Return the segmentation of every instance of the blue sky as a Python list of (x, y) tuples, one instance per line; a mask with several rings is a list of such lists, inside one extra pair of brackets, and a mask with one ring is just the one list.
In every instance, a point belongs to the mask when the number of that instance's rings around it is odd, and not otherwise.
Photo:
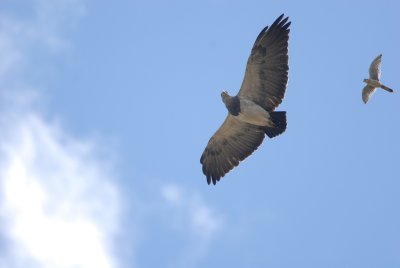
[[(217, 1), (157, 1), (31, 0), (1, 0), (0, 10), (0, 267), (105, 267), (179, 267), (400, 267), (400, 261), (400, 164), (398, 154), (400, 148), (399, 89), (400, 38), (398, 31), (400, 5), (398, 1)], [(271, 23), (283, 12), (292, 20), (289, 44), (289, 82), (284, 101), (278, 109), (287, 111), (288, 127), (283, 136), (266, 140), (256, 152), (214, 186), (208, 186), (198, 160), (208, 140), (226, 117), (226, 109), (220, 98), (221, 89), (235, 95), (240, 86), (251, 47), (260, 30)], [(367, 78), (369, 63), (382, 52), (382, 82), (395, 90), (394, 94), (377, 91), (366, 106), (361, 99), (362, 79)]]

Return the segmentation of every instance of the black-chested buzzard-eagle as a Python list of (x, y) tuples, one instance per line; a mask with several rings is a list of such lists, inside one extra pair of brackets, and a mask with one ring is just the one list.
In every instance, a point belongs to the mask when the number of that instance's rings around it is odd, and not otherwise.
[(273, 111), (281, 103), (284, 96), (288, 80), (288, 43), (290, 21), (281, 14), (270, 27), (265, 27), (258, 36), (251, 51), (247, 64), (244, 78), (239, 93), (235, 96), (229, 96), (225, 90), (221, 94), (222, 99), (228, 111), (228, 115), (222, 125), (210, 139), (200, 159), (202, 166), (203, 172), (207, 178), (207, 183), (216, 184), (223, 176), (256, 150), (262, 142), (265, 135), (272, 138), (283, 133), (286, 128), (286, 111)]

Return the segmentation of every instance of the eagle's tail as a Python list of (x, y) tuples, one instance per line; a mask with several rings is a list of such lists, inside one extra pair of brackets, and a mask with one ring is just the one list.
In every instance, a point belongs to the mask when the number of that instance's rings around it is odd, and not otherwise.
[(381, 88), (389, 92), (393, 92), (393, 89), (390, 88), (384, 85), (381, 85)]
[(270, 114), (272, 122), (274, 123), (275, 127), (269, 127), (265, 128), (265, 132), (269, 138), (272, 138), (281, 134), (286, 130), (287, 123), (286, 120), (286, 112), (284, 111), (278, 111), (276, 112), (271, 112)]

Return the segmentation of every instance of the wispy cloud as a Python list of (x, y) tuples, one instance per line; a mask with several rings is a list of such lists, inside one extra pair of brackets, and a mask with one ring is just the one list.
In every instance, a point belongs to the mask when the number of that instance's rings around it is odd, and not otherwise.
[(117, 231), (119, 214), (118, 190), (111, 182), (112, 175), (96, 157), (93, 146), (90, 142), (77, 141), (67, 135), (56, 125), (46, 122), (36, 114), (32, 113), (21, 117), (12, 123), (3, 120), (0, 129), (2, 133), (0, 145), (0, 157), (1, 161), (0, 172), (2, 196), (1, 203), (1, 216), (6, 223), (3, 233), (13, 243), (11, 255), (0, 257), (8, 258), (7, 262), (26, 260), (21, 266), (14, 263), (13, 267), (30, 267), (26, 263), (36, 263), (42, 267), (115, 267), (115, 262), (111, 254), (111, 240)]
[(23, 58), (21, 49), (17, 47), (16, 36), (18, 34), (20, 26), (18, 25), (19, 23), (15, 21), (9, 19), (2, 14), (1, 13), (0, 20), (0, 77), (2, 80), (13, 71), (21, 66)]
[(4, 12), (0, 14), (0, 180), (0, 236), (2, 240), (0, 259), (0, 267), (50, 267), (102, 267), (107, 268), (118, 267), (113, 252), (114, 238), (118, 231), (120, 212), (119, 190), (113, 180), (115, 176), (110, 161), (98, 158), (97, 142), (72, 137), (63, 127), (52, 119), (47, 119), (38, 111), (35, 101), (40, 101), (40, 91), (24, 80), (24, 74), (35, 68), (30, 57), (38, 50), (59, 52), (68, 47), (68, 42), (61, 37), (62, 28), (73, 23), (76, 14), (83, 14), (82, 0), (38, 0), (31, 2), (30, 11), (32, 15), (25, 19)]
[(163, 221), (173, 225), (174, 229), (187, 237), (185, 246), (178, 255), (178, 257), (171, 262), (169, 267), (197, 267), (199, 262), (207, 254), (210, 244), (224, 226), (224, 220), (222, 215), (218, 213), (208, 204), (204, 200), (199, 194), (175, 184), (168, 184), (161, 187), (161, 191), (164, 202), (162, 209), (166, 211), (168, 221)]
[(208, 240), (218, 231), (222, 224), (222, 219), (216, 215), (198, 194), (190, 193), (179, 186), (175, 184), (169, 184), (162, 187), (161, 190), (163, 198), (167, 201), (167, 208), (171, 208), (180, 213), (185, 213), (189, 224), (185, 223), (190, 227), (192, 233), (197, 236), (202, 238), (204, 240)]
[[(86, 267), (112, 268), (125, 265), (115, 256), (128, 255), (133, 257), (135, 262), (142, 249), (143, 235), (158, 244), (162, 238), (150, 236), (166, 226), (173, 234), (182, 238), (182, 243), (173, 248), (175, 255), (166, 260), (166, 267), (195, 267), (207, 253), (210, 245), (224, 225), (224, 219), (197, 192), (175, 184), (157, 183), (150, 193), (141, 193), (133, 189), (129, 191), (129, 201), (136, 213), (127, 220), (127, 230), (135, 229), (137, 236), (126, 231), (122, 240), (119, 231), (122, 227), (122, 205), (121, 191), (115, 181), (115, 173), (111, 162), (98, 156), (98, 142), (73, 136), (51, 116), (41, 113), (39, 108), (42, 101), (41, 90), (23, 78), (37, 66), (32, 57), (38, 51), (45, 54), (59, 53), (69, 49), (70, 44), (63, 36), (64, 30), (73, 27), (77, 17), (86, 12), (81, 0), (35, 0), (30, 3), (30, 16), (23, 18), (0, 11), (0, 267), (27, 268), (75, 268)], [(115, 248), (117, 238), (121, 239), (118, 243), (132, 248)], [(129, 267), (137, 267), (129, 260)], [(140, 264), (144, 267), (148, 266), (145, 262)]]
[(67, 38), (62, 36), (77, 24), (77, 18), (85, 14), (84, 0), (34, 0), (23, 4), (27, 7), (24, 16), (18, 16), (18, 13), (7, 12), (7, 10), (0, 10), (0, 73), (1, 83), (10, 82), (10, 77), (15, 82), (17, 76), (35, 66), (30, 62), (31, 56), (42, 50), (46, 53), (55, 53), (64, 52), (70, 45)]

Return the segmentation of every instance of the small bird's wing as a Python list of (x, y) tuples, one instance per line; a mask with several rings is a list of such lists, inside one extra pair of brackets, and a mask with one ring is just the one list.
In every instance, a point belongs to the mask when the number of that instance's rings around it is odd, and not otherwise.
[(212, 181), (214, 185), (227, 173), (236, 166), (243, 160), (250, 155), (257, 149), (264, 139), (265, 133), (262, 127), (242, 122), (233, 116), (229, 114), (221, 126), (211, 138), (208, 143), (201, 157), (200, 162), (203, 167), (203, 172), (206, 176), (208, 185)]
[(362, 94), (362, 98), (365, 104), (369, 101), (369, 99), (374, 92), (375, 92), (376, 88), (373, 87), (369, 85), (366, 85), (363, 89)]
[(251, 100), (268, 111), (272, 111), (281, 103), (284, 96), (288, 80), (288, 51), (289, 27), (292, 22), (288, 22), (288, 17), (282, 20), (283, 14), (269, 27), (266, 27), (261, 31), (256, 40), (251, 51), (247, 64), (244, 78), (238, 95), (247, 99)]
[(369, 69), (369, 73), (370, 79), (378, 80), (378, 81), (380, 80), (381, 72), (381, 61), (382, 53), (375, 58), (371, 64)]

